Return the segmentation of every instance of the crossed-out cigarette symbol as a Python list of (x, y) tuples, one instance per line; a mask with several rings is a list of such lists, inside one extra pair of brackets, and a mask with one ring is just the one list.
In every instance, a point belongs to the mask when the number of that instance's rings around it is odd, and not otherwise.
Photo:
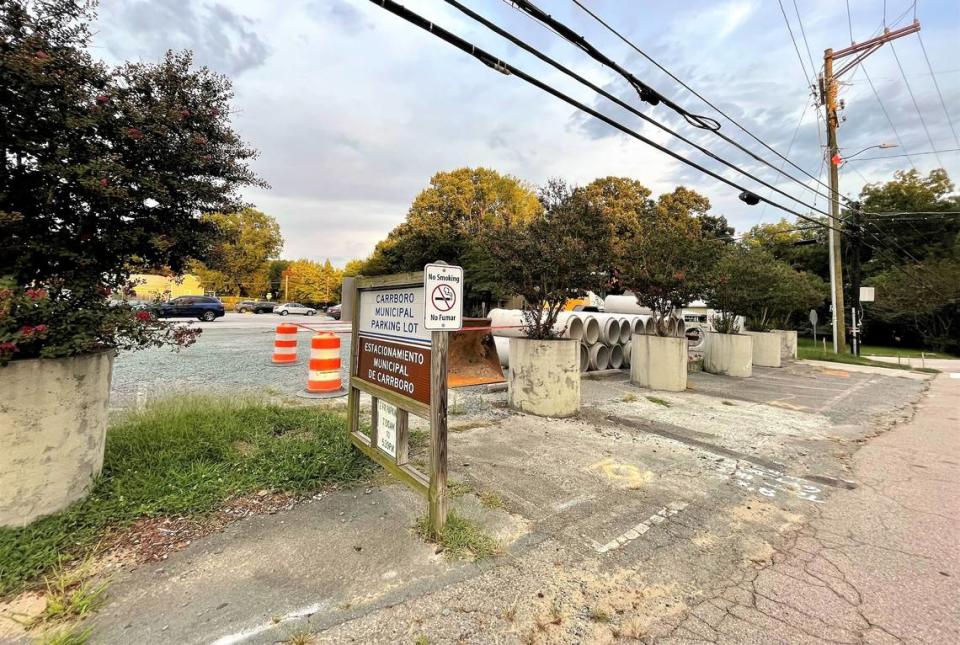
[(456, 302), (456, 292), (451, 286), (444, 284), (435, 286), (432, 292), (431, 298), (436, 308), (441, 311), (450, 311), (454, 306)]

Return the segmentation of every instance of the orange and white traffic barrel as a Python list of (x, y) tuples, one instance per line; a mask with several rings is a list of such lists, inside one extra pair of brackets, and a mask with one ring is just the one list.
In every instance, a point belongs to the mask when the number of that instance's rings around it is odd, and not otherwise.
[(340, 396), (346, 393), (342, 386), (341, 377), (341, 369), (340, 338), (334, 333), (318, 333), (312, 337), (307, 384), (303, 395), (309, 397), (327, 397)]
[(289, 324), (281, 324), (276, 327), (276, 332), (272, 359), (272, 363), (276, 365), (290, 365), (297, 363), (297, 333), (298, 329), (295, 325)]

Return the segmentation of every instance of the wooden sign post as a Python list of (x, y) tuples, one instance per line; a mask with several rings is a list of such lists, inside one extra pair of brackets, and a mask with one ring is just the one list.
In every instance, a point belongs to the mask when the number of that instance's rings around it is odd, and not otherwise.
[[(351, 441), (356, 447), (412, 488), (426, 497), (429, 503), (429, 523), (435, 537), (442, 531), (447, 515), (447, 372), (448, 331), (456, 331), (445, 316), (445, 331), (431, 331), (425, 321), (430, 294), (426, 293), (424, 272), (409, 273), (356, 279), (354, 286), (348, 408), (348, 430)], [(409, 414), (426, 419), (430, 422), (429, 473), (423, 474), (409, 462)], [(451, 299), (458, 300), (462, 311), (462, 269), (449, 267), (460, 271), (457, 289), (444, 288), (436, 292), (441, 307), (452, 306)], [(360, 393), (372, 396), (370, 431), (365, 435), (360, 424)]]

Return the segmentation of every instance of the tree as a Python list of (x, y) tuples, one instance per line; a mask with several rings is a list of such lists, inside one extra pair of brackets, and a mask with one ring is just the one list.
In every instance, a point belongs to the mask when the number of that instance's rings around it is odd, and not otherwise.
[(206, 289), (238, 296), (247, 295), (262, 297), (270, 288), (270, 259), (275, 258), (282, 248), (283, 242), (279, 226), (274, 218), (252, 208), (247, 208), (238, 212), (205, 214), (203, 218), (216, 232), (216, 242), (208, 254), (205, 262), (197, 262), (193, 270), (201, 279)]
[(785, 262), (797, 270), (806, 271), (825, 279), (829, 279), (829, 248), (827, 244), (828, 231), (825, 219), (821, 219), (823, 226), (800, 220), (793, 222), (783, 219), (776, 222), (754, 225), (743, 237), (742, 243), (752, 248), (762, 248), (775, 258)]
[(827, 286), (821, 279), (808, 273), (797, 271), (761, 247), (742, 244), (727, 247), (717, 263), (706, 297), (707, 305), (718, 311), (720, 324), (727, 327), (728, 334), (737, 330), (731, 325), (738, 315), (745, 316), (750, 329), (754, 331), (766, 331), (778, 324), (786, 324), (793, 313), (821, 305), (826, 296)]
[(876, 302), (865, 304), (867, 316), (874, 317), (891, 326), (902, 336), (917, 333), (924, 344), (938, 351), (960, 351), (960, 259), (940, 258), (917, 264), (908, 263), (889, 269), (870, 279), (868, 283), (876, 288)]
[(328, 304), (334, 302), (338, 297), (342, 271), (334, 268), (328, 258), (323, 264), (305, 259), (300, 259), (290, 263), (283, 276), (284, 286), (289, 285), (288, 300), (302, 302), (313, 305)]
[[(70, 0), (7, 0), (0, 7), (0, 226), (5, 252), (0, 253), (0, 276), (7, 284), (4, 319), (0, 331), (0, 358), (69, 355), (102, 348), (163, 344), (171, 340), (172, 329), (155, 321), (133, 328), (128, 324), (134, 314), (129, 308), (109, 306), (107, 295), (124, 291), (131, 271), (164, 267), (179, 273), (192, 258), (205, 257), (213, 237), (211, 224), (201, 217), (204, 213), (239, 209), (239, 189), (246, 185), (264, 185), (247, 166), (255, 154), (232, 129), (229, 120), (232, 92), (229, 80), (206, 69), (193, 69), (190, 53), (169, 53), (159, 64), (139, 63), (112, 68), (93, 60), (87, 50), (91, 40), (89, 24), (94, 18), (92, 4)], [(42, 324), (45, 332), (25, 337), (20, 330), (35, 313), (22, 297), (26, 289), (44, 293), (46, 313), (55, 319)], [(151, 333), (139, 333), (149, 324)]]
[(610, 238), (603, 225), (603, 217), (599, 208), (582, 198), (580, 193), (559, 180), (551, 180), (539, 195), (545, 211), (531, 221), (521, 218), (500, 222), (488, 228), (482, 237), (499, 272), (500, 279), (510, 291), (523, 297), (524, 331), (530, 339), (555, 339), (557, 317), (568, 299), (582, 296), (588, 290), (595, 290), (607, 280), (601, 270), (611, 254)]
[(268, 261), (267, 274), (269, 285), (269, 291), (275, 299), (285, 295), (283, 291), (284, 286), (283, 275), (291, 264), (291, 260), (276, 259)]
[(658, 216), (645, 222), (632, 239), (620, 270), (624, 286), (635, 294), (638, 304), (648, 307), (653, 313), (656, 331), (659, 336), (669, 336), (668, 320), (677, 309), (694, 300), (701, 298), (708, 285), (708, 280), (720, 242), (703, 238), (697, 221), (691, 217), (681, 217), (663, 212)]
[(468, 305), (475, 305), (484, 300), (496, 300), (505, 296), (497, 267), (490, 263), (488, 250), (479, 245), (480, 234), (491, 227), (496, 227), (508, 221), (517, 224), (532, 221), (542, 210), (537, 197), (530, 187), (515, 178), (484, 168), (463, 168), (452, 171), (438, 173), (431, 178), (430, 186), (418, 195), (411, 206), (406, 220), (391, 231), (387, 238), (378, 244), (373, 254), (364, 264), (363, 273), (369, 275), (421, 270), (426, 263), (441, 260), (463, 266), (469, 278), (465, 296)]

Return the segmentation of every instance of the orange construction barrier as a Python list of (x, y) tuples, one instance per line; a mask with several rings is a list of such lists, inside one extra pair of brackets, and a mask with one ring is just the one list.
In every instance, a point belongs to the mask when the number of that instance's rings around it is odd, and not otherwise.
[(318, 333), (312, 337), (306, 393), (323, 394), (338, 392), (341, 390), (341, 376), (340, 339), (336, 334), (326, 333)]
[(298, 329), (295, 325), (289, 324), (281, 324), (276, 327), (276, 333), (272, 358), (272, 363), (277, 365), (294, 364), (297, 362), (297, 333)]

